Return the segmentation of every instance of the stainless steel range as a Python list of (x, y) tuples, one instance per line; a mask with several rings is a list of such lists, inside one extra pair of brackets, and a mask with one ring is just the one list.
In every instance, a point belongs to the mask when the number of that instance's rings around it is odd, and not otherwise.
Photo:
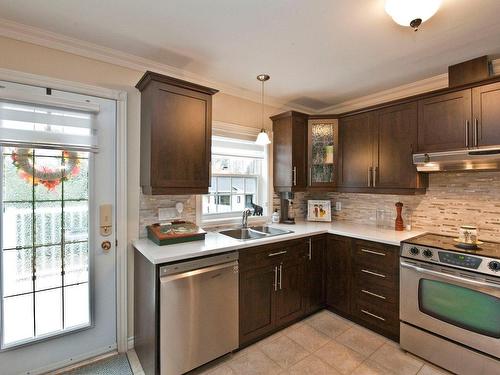
[(404, 349), (458, 374), (500, 374), (500, 243), (484, 242), (477, 250), (465, 250), (457, 248), (453, 238), (434, 234), (426, 234), (404, 241), (401, 246), (400, 271), (400, 345)]

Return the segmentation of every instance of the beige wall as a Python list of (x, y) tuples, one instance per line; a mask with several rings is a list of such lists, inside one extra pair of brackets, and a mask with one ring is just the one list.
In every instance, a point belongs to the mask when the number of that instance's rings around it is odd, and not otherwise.
[[(35, 74), (117, 90), (122, 90), (128, 93), (127, 123), (128, 149), (128, 242), (138, 238), (139, 218), (139, 156), (140, 151), (139, 142), (140, 94), (134, 87), (144, 72), (129, 69), (64, 52), (6, 38), (0, 36), (0, 68), (9, 69), (27, 73)], [(253, 127), (260, 127), (260, 104), (225, 94), (221, 92), (215, 95), (213, 103), (213, 120)], [(133, 336), (133, 252), (130, 245), (128, 249), (129, 295), (129, 336)], [(280, 108), (266, 107), (266, 118), (281, 111)], [(267, 128), (271, 126), (268, 119)]]

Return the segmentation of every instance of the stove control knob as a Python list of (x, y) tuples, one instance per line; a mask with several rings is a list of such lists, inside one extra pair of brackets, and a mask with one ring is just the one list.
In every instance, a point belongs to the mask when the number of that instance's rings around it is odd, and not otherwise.
[(418, 248), (416, 247), (411, 247), (409, 251), (411, 255), (417, 256), (419, 253), (420, 252)]
[(496, 261), (490, 261), (488, 265), (489, 269), (495, 272), (496, 272), (500, 271), (500, 262)]
[(423, 255), (428, 258), (431, 258), (433, 256), (433, 252), (429, 249), (425, 249), (423, 252)]

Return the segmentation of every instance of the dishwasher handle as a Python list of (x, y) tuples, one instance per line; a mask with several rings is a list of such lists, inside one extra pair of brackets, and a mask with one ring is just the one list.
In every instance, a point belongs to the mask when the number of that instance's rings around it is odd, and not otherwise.
[(185, 278), (204, 274), (217, 271), (223, 271), (228, 272), (230, 271), (237, 274), (239, 271), (238, 265), (238, 261), (237, 260), (228, 262), (199, 269), (188, 271), (170, 275), (162, 276), (160, 278), (160, 284), (166, 283)]

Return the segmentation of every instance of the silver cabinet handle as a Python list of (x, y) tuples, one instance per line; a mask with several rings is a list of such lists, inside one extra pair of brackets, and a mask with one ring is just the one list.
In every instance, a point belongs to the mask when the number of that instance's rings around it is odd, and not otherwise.
[(372, 170), (372, 176), (373, 174), (372, 183), (373, 187), (376, 187), (377, 173), (377, 171), (378, 167), (373, 167)]
[(272, 257), (280, 255), (285, 254), (288, 252), (286, 251), (278, 251), (280, 252), (270, 253), (269, 252), (268, 257)]
[(309, 238), (309, 244), (308, 259), (311, 260), (312, 260), (312, 240), (313, 239)]
[(279, 289), (282, 290), (282, 262), (279, 267)]
[(312, 167), (310, 167), (309, 170), (309, 184), (311, 187), (312, 183)]
[(368, 167), (368, 182), (367, 186), (370, 187), (371, 187), (371, 182), (372, 168), (370, 167)]
[(366, 294), (376, 297), (381, 299), (386, 300), (386, 297), (372, 292), (368, 291), (364, 289), (361, 290), (361, 291)]
[(274, 268), (274, 274), (275, 272), (274, 279), (274, 291), (277, 291), (278, 285), (278, 268), (276, 265)]
[(386, 254), (384, 253), (379, 252), (371, 250), (365, 249), (364, 248), (360, 250), (363, 251), (361, 252), (373, 254), (379, 256), (386, 256)]
[(293, 177), (293, 186), (296, 186), (297, 182), (297, 170), (295, 166), (294, 166), (292, 171)]
[(478, 134), (479, 122), (477, 118), (474, 121), (473, 133), (474, 141), (474, 146), (477, 147), (478, 147), (478, 143), (479, 133)]
[(375, 276), (383, 278), (386, 278), (386, 275), (378, 273), (364, 269), (362, 269), (361, 272)]
[(365, 314), (380, 320), (383, 321), (387, 320), (386, 319), (377, 315), (374, 314), (368, 311), (361, 309), (361, 312)]
[(465, 145), (467, 149), (469, 146), (469, 120), (466, 120), (465, 123)]

